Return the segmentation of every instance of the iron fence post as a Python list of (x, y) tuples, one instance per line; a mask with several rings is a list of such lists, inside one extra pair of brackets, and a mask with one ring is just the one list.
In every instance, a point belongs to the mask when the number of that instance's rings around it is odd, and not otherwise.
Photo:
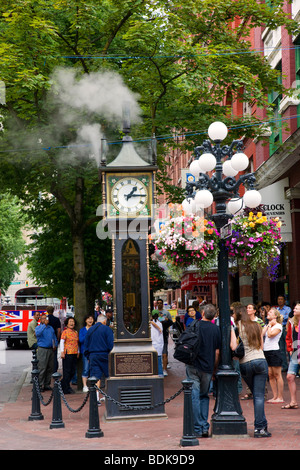
[(53, 397), (53, 408), (52, 421), (50, 425), (50, 429), (59, 428), (64, 428), (65, 426), (62, 419), (61, 397), (60, 394), (59, 386), (60, 378), (63, 376), (59, 373), (57, 372), (51, 375), (55, 380), (54, 384)]
[(86, 438), (103, 437), (104, 435), (100, 428), (99, 422), (99, 418), (97, 398), (96, 384), (99, 380), (95, 377), (90, 377), (87, 381), (88, 386), (90, 394), (89, 399), (90, 397), (89, 414), (89, 428), (85, 435)]
[(192, 404), (192, 389), (193, 381), (185, 379), (181, 382), (184, 388), (184, 399), (183, 422), (183, 435), (180, 441), (180, 446), (195, 446), (199, 445), (199, 441), (196, 437), (194, 429), (193, 413)]

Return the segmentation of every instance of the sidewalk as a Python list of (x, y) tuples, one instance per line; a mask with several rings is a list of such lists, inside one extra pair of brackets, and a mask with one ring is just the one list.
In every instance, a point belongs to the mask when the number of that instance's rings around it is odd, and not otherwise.
[[(168, 418), (160, 419), (110, 422), (106, 422), (103, 418), (105, 405), (99, 406), (100, 427), (104, 434), (101, 438), (86, 438), (85, 434), (89, 426), (89, 401), (79, 413), (71, 413), (62, 401), (62, 416), (65, 427), (61, 429), (49, 429), (52, 418), (52, 403), (46, 407), (41, 404), (41, 410), (44, 420), (38, 421), (27, 421), (31, 411), (32, 384), (30, 384), (31, 372), (30, 367), (23, 376), (24, 381), (15, 400), (4, 405), (0, 411), (1, 448), (7, 450), (103, 450), (105, 455), (112, 455), (110, 451), (134, 451), (138, 450), (149, 451), (176, 451), (182, 453), (198, 454), (202, 450), (300, 450), (300, 408), (295, 410), (281, 410), (281, 404), (266, 404), (266, 413), (272, 438), (263, 439), (253, 439), (253, 400), (240, 402), (247, 422), (248, 436), (244, 437), (223, 436), (205, 439), (199, 439), (199, 446), (180, 448), (180, 441), (183, 431), (183, 393), (164, 406)], [(173, 359), (173, 354), (171, 349), (169, 375), (164, 379), (165, 389), (165, 399), (170, 397), (182, 387), (181, 381), (185, 378), (185, 366)], [(67, 401), (72, 409), (78, 409), (83, 402), (85, 394), (77, 393), (73, 395), (66, 395)], [(284, 376), (285, 387), (284, 392), (284, 398), (288, 403), (289, 395), (285, 373)], [(211, 417), (215, 401), (211, 396), (210, 401), (210, 415)], [(300, 405), (300, 378), (297, 378), (298, 398)], [(46, 403), (50, 395), (50, 392), (45, 392), (43, 396)], [(271, 392), (268, 384), (269, 396), (271, 399)]]

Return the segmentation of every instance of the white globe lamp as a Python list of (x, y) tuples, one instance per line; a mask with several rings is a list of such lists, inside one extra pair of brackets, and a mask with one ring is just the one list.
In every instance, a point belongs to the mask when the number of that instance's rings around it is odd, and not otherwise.
[(200, 172), (202, 172), (202, 168), (200, 167), (199, 160), (193, 160), (190, 165), (189, 170), (189, 171), (193, 176), (198, 177), (199, 177)]
[(244, 170), (248, 167), (249, 163), (249, 160), (247, 156), (243, 153), (237, 153), (233, 155), (230, 161), (233, 169), (239, 172)]
[(201, 155), (199, 159), (199, 164), (203, 171), (206, 172), (212, 171), (215, 168), (216, 164), (216, 159), (214, 155), (210, 153), (205, 153)]
[(213, 202), (213, 197), (212, 193), (208, 190), (200, 190), (196, 193), (195, 197), (195, 201), (198, 207), (199, 206), (205, 208), (209, 207)]
[(245, 206), (249, 207), (250, 208), (254, 208), (260, 205), (261, 203), (262, 197), (260, 193), (256, 190), (249, 190), (247, 191), (246, 191), (243, 197), (244, 202)]
[(237, 175), (238, 173), (239, 172), (232, 168), (231, 161), (229, 160), (227, 160), (223, 162), (223, 172), (225, 176), (229, 177), (233, 177)]
[(184, 211), (187, 215), (190, 215), (196, 212), (196, 204), (194, 200), (192, 199), (184, 199), (182, 203), (182, 207)]
[(216, 141), (221, 141), (225, 139), (228, 133), (228, 131), (227, 127), (224, 123), (217, 121), (216, 121), (209, 126), (208, 130), (208, 134), (211, 140)]
[(227, 206), (228, 212), (232, 214), (236, 214), (240, 212), (243, 208), (244, 203), (242, 198), (238, 198), (240, 199), (232, 199), (228, 202)]

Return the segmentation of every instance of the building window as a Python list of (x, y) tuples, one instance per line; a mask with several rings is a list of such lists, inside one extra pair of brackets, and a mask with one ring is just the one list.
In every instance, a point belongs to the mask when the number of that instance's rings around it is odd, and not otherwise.
[[(278, 147), (282, 142), (282, 125), (280, 120), (280, 116), (279, 112), (280, 102), (282, 98), (282, 94), (276, 91), (269, 93), (268, 99), (269, 103), (273, 105), (273, 122), (270, 123), (270, 127), (272, 131), (272, 135), (270, 137), (270, 156), (276, 151)], [(281, 60), (275, 68), (277, 70), (281, 73), (280, 74), (277, 79), (279, 84), (282, 84), (282, 63)]]

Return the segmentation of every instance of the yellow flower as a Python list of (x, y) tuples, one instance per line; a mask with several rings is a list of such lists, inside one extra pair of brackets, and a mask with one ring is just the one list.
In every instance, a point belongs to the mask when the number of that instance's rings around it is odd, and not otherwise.
[(261, 218), (262, 216), (262, 212), (258, 212), (257, 215), (258, 218)]
[(256, 222), (260, 224), (263, 222), (262, 217), (261, 217), (257, 219)]
[(251, 221), (253, 220), (253, 216), (249, 214), (248, 220)]
[(250, 221), (249, 225), (251, 228), (255, 227), (255, 223), (251, 222)]
[(278, 228), (280, 228), (282, 224), (282, 222), (280, 221), (276, 224)]

